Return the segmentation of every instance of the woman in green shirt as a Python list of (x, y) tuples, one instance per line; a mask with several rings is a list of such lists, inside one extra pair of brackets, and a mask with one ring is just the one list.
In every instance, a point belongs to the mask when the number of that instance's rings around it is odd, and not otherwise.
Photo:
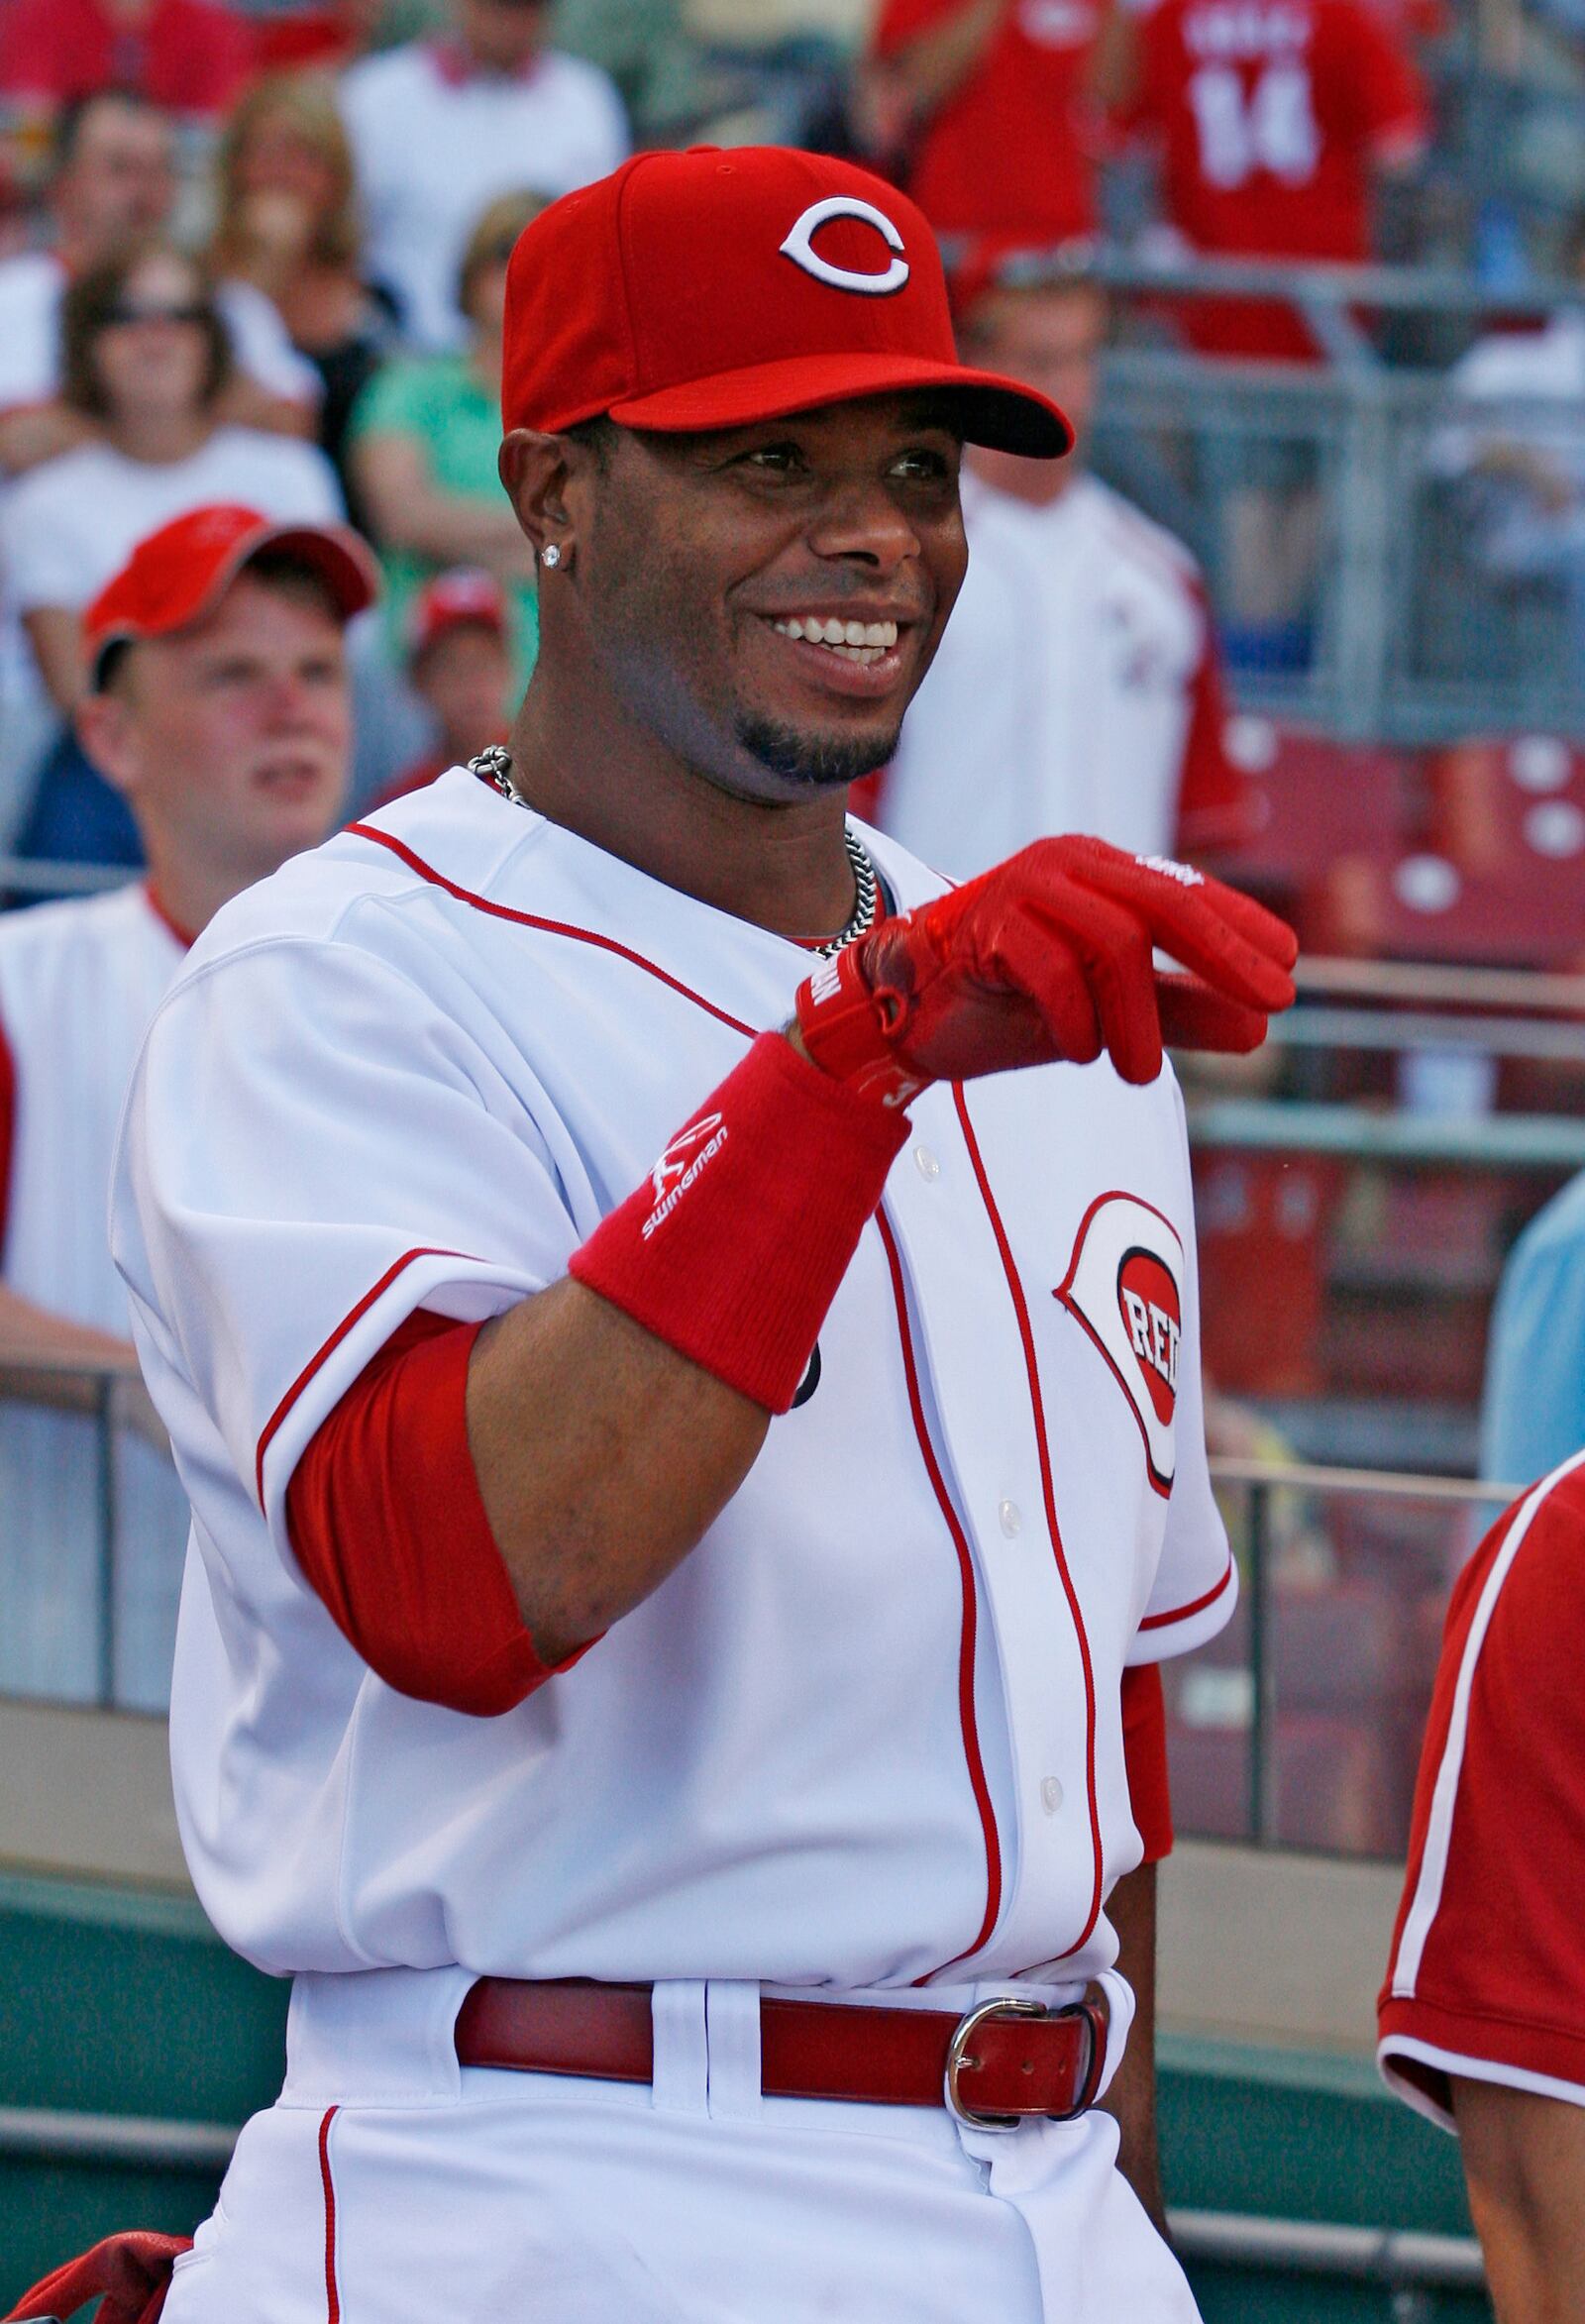
[(507, 262), (520, 232), (544, 205), (540, 197), (524, 192), (498, 197), (482, 211), (463, 256), (459, 302), (472, 327), (468, 348), (454, 355), (392, 363), (367, 385), (354, 409), (349, 432), (351, 468), (383, 557), (392, 659), (404, 660), (411, 604), (419, 589), (438, 572), (458, 565), (487, 568), (506, 588), (514, 610), (513, 648), (519, 682), (526, 685), (537, 651), (538, 626), (532, 555), (497, 479), (500, 374)]

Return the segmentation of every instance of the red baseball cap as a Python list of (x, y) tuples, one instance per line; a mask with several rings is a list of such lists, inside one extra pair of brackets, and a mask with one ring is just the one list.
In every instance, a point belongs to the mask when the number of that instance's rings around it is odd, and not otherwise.
[(379, 574), (371, 552), (351, 528), (333, 524), (277, 523), (243, 505), (211, 504), (186, 512), (144, 538), (84, 613), (83, 642), (91, 687), (99, 686), (106, 654), (115, 645), (168, 635), (189, 626), (214, 607), (243, 568), (264, 548), (286, 549), (322, 578), (346, 620), (375, 601)]
[(959, 402), (967, 441), (1033, 456), (1053, 457), (1071, 448), (1073, 431), (1055, 403), (1016, 381), (958, 363), (940, 253), (923, 213), (901, 193), (855, 165), (787, 148), (641, 153), (609, 176), (552, 203), (519, 237), (508, 270), (502, 399), (504, 427), (559, 433), (599, 414), (630, 427), (678, 433), (743, 425), (857, 397), (910, 389), (949, 389)]
[(465, 626), (485, 626), (505, 638), (510, 628), (510, 614), (504, 591), (489, 572), (476, 568), (454, 568), (437, 575), (416, 596), (408, 629), (408, 652), (415, 659), (451, 630)]

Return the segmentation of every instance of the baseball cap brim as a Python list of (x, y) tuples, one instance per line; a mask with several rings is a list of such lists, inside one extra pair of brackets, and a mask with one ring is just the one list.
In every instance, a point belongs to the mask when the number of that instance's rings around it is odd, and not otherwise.
[(247, 565), (264, 550), (281, 548), (322, 579), (342, 619), (349, 620), (374, 603), (379, 591), (379, 570), (371, 552), (352, 528), (333, 524), (273, 523), (261, 518), (249, 525), (239, 524), (207, 554), (200, 547), (151, 573), (139, 571), (140, 551), (88, 610), (83, 624), (90, 689), (100, 686), (106, 657), (115, 647), (178, 633), (211, 611)]
[(1036, 391), (1000, 374), (890, 353), (794, 357), (686, 382), (608, 405), (608, 416), (623, 427), (682, 433), (748, 425), (846, 401), (907, 391), (941, 391), (957, 403), (965, 442), (1034, 458), (1055, 458), (1071, 450), (1075, 432), (1059, 407)]

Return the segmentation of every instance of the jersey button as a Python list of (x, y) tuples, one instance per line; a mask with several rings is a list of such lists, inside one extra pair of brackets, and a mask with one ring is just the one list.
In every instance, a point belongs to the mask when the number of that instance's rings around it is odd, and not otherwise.
[(913, 1147), (913, 1159), (922, 1178), (927, 1182), (934, 1182), (940, 1175), (940, 1163), (933, 1151), (922, 1143)]
[(1016, 1536), (1021, 1530), (1022, 1520), (1021, 1512), (1017, 1505), (1009, 1499), (1004, 1498), (999, 1503), (998, 1514), (1000, 1526), (1004, 1535), (1010, 1539)]
[(1041, 1780), (1040, 1794), (1043, 1807), (1048, 1814), (1056, 1814), (1062, 1806), (1064, 1796), (1063, 1787), (1059, 1779), (1054, 1776), (1047, 1776)]

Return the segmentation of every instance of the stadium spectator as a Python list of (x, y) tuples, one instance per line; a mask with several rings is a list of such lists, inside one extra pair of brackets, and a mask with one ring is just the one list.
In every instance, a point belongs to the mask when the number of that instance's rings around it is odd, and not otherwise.
[(342, 108), (354, 149), (368, 235), (366, 262), (370, 277), (393, 293), (407, 338), (428, 351), (454, 348), (466, 333), (456, 302), (459, 261), (472, 226), (483, 204), (530, 179), (542, 196), (557, 196), (610, 171), (629, 150), (626, 119), (614, 85), (595, 65), (550, 49), (548, 0), (453, 0), (451, 35), (414, 43), (360, 60), (342, 80)]
[[(66, 113), (60, 124), (50, 192), (53, 246), (0, 262), (0, 466), (14, 474), (88, 440), (94, 431), (91, 417), (60, 400), (60, 307), (67, 283), (165, 228), (176, 193), (172, 128), (166, 116), (138, 96), (111, 91), (86, 100)], [(315, 374), (293, 352), (278, 314), (260, 290), (236, 279), (221, 285), (216, 293), (232, 344), (236, 371), (227, 392), (226, 416), (244, 424), (302, 429), (318, 388)]]
[(876, 163), (901, 179), (940, 233), (1004, 232), (1034, 244), (1054, 244), (1090, 233), (1095, 226), (1093, 134), (1085, 72), (1100, 19), (1095, 0), (884, 0), (873, 38), (865, 102)]
[(348, 490), (344, 458), (348, 424), (358, 395), (388, 355), (395, 339), (393, 311), (363, 280), (360, 269), (362, 240), (352, 152), (330, 82), (316, 75), (280, 73), (257, 81), (234, 109), (220, 147), (218, 220), (210, 261), (222, 283), (244, 282), (273, 303), (298, 353), (313, 365), (319, 381), (318, 439)]
[[(1429, 442), (1429, 466), (1455, 492), (1463, 529), (1474, 563), (1496, 581), (1550, 581), (1560, 585), (1571, 609), (1574, 651), (1585, 643), (1585, 307), (1573, 302), (1555, 308), (1537, 329), (1485, 334), (1452, 369), (1446, 382), (1455, 409)], [(1569, 256), (1575, 279), (1585, 282), (1585, 229), (1575, 225)]]
[[(1372, 181), (1409, 173), (1421, 160), (1429, 131), (1426, 93), (1402, 38), (1371, 0), (1160, 0), (1139, 10), (1135, 0), (1110, 0), (1100, 80), (1123, 121), (1157, 148), (1165, 219), (1190, 255), (1357, 264), (1372, 256)], [(1181, 328), (1201, 353), (1311, 362), (1319, 350), (1300, 314), (1275, 301), (1196, 300), (1183, 302)]]
[(275, 517), (319, 521), (342, 514), (334, 474), (317, 449), (287, 438), (223, 424), (217, 412), (232, 365), (228, 338), (206, 275), (195, 261), (166, 245), (152, 244), (89, 269), (69, 286), (62, 305), (63, 401), (93, 426), (93, 440), (36, 469), (14, 486), (0, 514), (5, 586), (29, 633), (44, 680), (62, 708), (71, 708), (81, 688), (79, 612), (139, 539), (162, 519), (220, 498), (260, 505)]
[(344, 70), (371, 48), (390, 46), (431, 27), (438, 10), (431, 0), (246, 0), (254, 36), (256, 64), (262, 72), (308, 70), (330, 73)]
[[(1243, 837), (1250, 807), (1243, 780), (1226, 757), (1216, 645), (1200, 576), (1189, 551), (1084, 468), (1081, 449), (1062, 462), (1035, 462), (974, 448), (967, 454), (962, 498), (971, 554), (967, 579), (933, 664), (904, 722), (900, 747), (880, 788), (879, 820), (914, 852), (952, 876), (969, 876), (1044, 833), (1082, 830), (1145, 854), (1204, 853)], [(998, 280), (994, 253), (983, 256), (976, 283), (959, 274), (960, 346), (966, 360), (1026, 381), (1060, 402), (1083, 440), (1092, 419), (1108, 316), (1105, 293), (1083, 273), (1048, 273), (1015, 288)]]
[[(28, 1365), (103, 1364), (124, 1372), (130, 1400), (140, 1397), (123, 1286), (110, 1262), (105, 1215), (116, 1123), (138, 1047), (161, 994), (194, 937), (229, 898), (327, 834), (342, 803), (350, 714), (341, 632), (375, 588), (372, 560), (342, 528), (277, 526), (247, 508), (196, 509), (140, 544), (86, 615), (91, 678), (78, 713), (83, 741), (138, 822), (150, 868), (147, 883), (0, 919), (0, 1360), (9, 1390), (49, 1399)], [(0, 1406), (0, 1689), (90, 1695), (96, 1683), (98, 1478), (92, 1423), (70, 1412)], [(116, 1699), (151, 1710), (163, 1703), (188, 1513), (168, 1462), (125, 1428), (117, 1436)]]
[(489, 204), (473, 229), (460, 269), (458, 295), (473, 336), (466, 351), (389, 365), (366, 389), (354, 411), (349, 433), (350, 469), (384, 563), (391, 659), (401, 661), (416, 595), (423, 582), (449, 566), (484, 566), (509, 592), (513, 607), (513, 648), (519, 683), (527, 684), (539, 635), (531, 555), (498, 483), (497, 459), (500, 437), (499, 398), (507, 263), (519, 233), (541, 206), (536, 195), (506, 194)]
[(1585, 1444), (1585, 1176), (1575, 1177), (1532, 1219), (1512, 1249), (1501, 1278), (1490, 1330), (1481, 1428), (1481, 1474), (1490, 1480), (1508, 1483), (1545, 1473)]
[[(90, 269), (71, 284), (62, 305), (64, 402), (94, 425), (92, 440), (35, 469), (13, 485), (0, 506), (0, 561), (9, 615), (21, 619), (43, 684), (60, 711), (71, 709), (81, 688), (80, 611), (146, 532), (183, 511), (221, 498), (259, 506), (279, 520), (318, 522), (340, 517), (343, 505), (333, 471), (318, 449), (287, 437), (230, 425), (221, 417), (231, 359), (228, 339), (204, 273), (192, 259), (158, 243)], [(19, 842), (23, 852), (65, 859), (138, 862), (136, 835), (122, 805), (91, 771), (68, 732), (41, 773), (35, 804)]]
[(494, 577), (481, 569), (456, 568), (440, 574), (421, 590), (414, 604), (407, 659), (409, 686), (433, 716), (437, 735), (434, 748), (399, 777), (377, 802), (383, 804), (429, 783), (452, 766), (464, 765), (488, 745), (505, 741), (513, 707), (513, 668), (509, 640), (512, 608)]
[[(692, 35), (697, 8), (685, 9), (684, 0), (557, 0), (551, 34), (558, 48), (600, 68), (613, 81), (641, 145), (677, 142), (676, 131), (700, 119), (700, 106), (709, 102), (710, 78), (701, 68), (700, 40)], [(754, 14), (771, 13), (764, 0), (753, 0)]]
[(48, 149), (53, 127), (67, 107), (110, 89), (133, 92), (189, 123), (213, 124), (223, 115), (253, 69), (253, 43), (244, 19), (215, 0), (11, 0), (0, 13), (0, 108), (24, 176)]

